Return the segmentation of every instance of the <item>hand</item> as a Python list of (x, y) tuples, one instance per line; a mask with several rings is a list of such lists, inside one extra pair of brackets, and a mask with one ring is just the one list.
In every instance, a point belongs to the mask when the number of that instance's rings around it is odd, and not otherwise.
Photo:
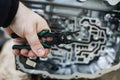
[(37, 33), (43, 30), (50, 30), (47, 23), (43, 18), (32, 11), (26, 7), (20, 2), (19, 5), (18, 12), (17, 12), (15, 17), (11, 23), (7, 28), (4, 28), (5, 32), (7, 32), (10, 36), (13, 33), (15, 33), (21, 37), (21, 40), (20, 38), (15, 40), (16, 43), (22, 45), (22, 44), (26, 44), (28, 43), (31, 47), (32, 50), (29, 51), (25, 49), (20, 50), (22, 51), (16, 50), (18, 49), (13, 50), (14, 54), (18, 55), (21, 54), (25, 56), (29, 56), (29, 57), (33, 56), (37, 56), (41, 57), (45, 56), (49, 53), (49, 49), (44, 49), (40, 42), (39, 37), (38, 39)]

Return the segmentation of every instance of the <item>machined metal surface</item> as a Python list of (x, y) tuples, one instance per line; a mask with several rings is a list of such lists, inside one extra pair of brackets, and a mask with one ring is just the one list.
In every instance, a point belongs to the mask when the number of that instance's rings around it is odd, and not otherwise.
[[(50, 2), (47, 0), (39, 0), (41, 1), (36, 0), (32, 2), (32, 0), (26, 0), (25, 3), (32, 3), (28, 5), (28, 6), (32, 8), (32, 10), (38, 13), (44, 17), (48, 22), (49, 26), (50, 26), (52, 31), (57, 31), (55, 32), (62, 31), (73, 31), (80, 30), (80, 32), (71, 36), (67, 37), (70, 39), (76, 40), (78, 41), (67, 45), (62, 44), (58, 46), (52, 46), (51, 51), (47, 57), (43, 58), (33, 57), (27, 58), (23, 56), (16, 56), (16, 62), (17, 68), (25, 72), (32, 74), (36, 74), (41, 75), (46, 78), (47, 77), (59, 79), (71, 79), (76, 78), (74, 79), (81, 78), (94, 78), (99, 77), (114, 70), (115, 70), (119, 69), (120, 65), (119, 55), (120, 53), (119, 48), (120, 50), (120, 21), (119, 10), (117, 10), (116, 6), (108, 5), (102, 0), (87, 0), (80, 2), (73, 0), (73, 4), (70, 0), (53, 0)], [(97, 8), (99, 2), (103, 4), (99, 4), (101, 7)], [(34, 7), (37, 6), (38, 8)], [(84, 4), (89, 4), (87, 5)], [(116, 12), (113, 11), (118, 11)]]

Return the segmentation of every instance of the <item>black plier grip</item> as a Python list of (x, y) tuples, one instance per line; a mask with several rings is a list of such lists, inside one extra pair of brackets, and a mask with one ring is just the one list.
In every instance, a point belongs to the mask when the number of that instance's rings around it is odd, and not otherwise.
[[(18, 50), (24, 49), (31, 50), (31, 47), (28, 45), (13, 45), (12, 49), (20, 49)], [(49, 30), (43, 30), (37, 34), (39, 38), (40, 36), (40, 38), (43, 37), (48, 37), (46, 36), (50, 33)], [(47, 42), (41, 42), (41, 44), (42, 44), (44, 48), (51, 48), (51, 45), (48, 45)], [(11, 37), (14, 39), (17, 38), (21, 38), (16, 34), (14, 33), (12, 35), (11, 33)]]

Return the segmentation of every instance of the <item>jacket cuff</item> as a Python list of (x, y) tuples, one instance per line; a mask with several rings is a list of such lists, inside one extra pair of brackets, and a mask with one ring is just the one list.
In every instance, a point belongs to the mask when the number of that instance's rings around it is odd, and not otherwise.
[(11, 0), (11, 6), (9, 11), (8, 16), (3, 25), (1, 26), (4, 28), (8, 27), (14, 18), (17, 12), (19, 5), (19, 0)]

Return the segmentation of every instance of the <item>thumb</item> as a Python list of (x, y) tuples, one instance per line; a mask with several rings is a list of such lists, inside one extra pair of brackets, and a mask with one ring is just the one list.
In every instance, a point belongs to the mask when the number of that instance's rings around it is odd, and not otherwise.
[(32, 29), (29, 29), (29, 30), (25, 36), (25, 37), (27, 40), (32, 50), (37, 56), (41, 57), (45, 55), (45, 50), (40, 42), (39, 38), (38, 38), (36, 30)]

